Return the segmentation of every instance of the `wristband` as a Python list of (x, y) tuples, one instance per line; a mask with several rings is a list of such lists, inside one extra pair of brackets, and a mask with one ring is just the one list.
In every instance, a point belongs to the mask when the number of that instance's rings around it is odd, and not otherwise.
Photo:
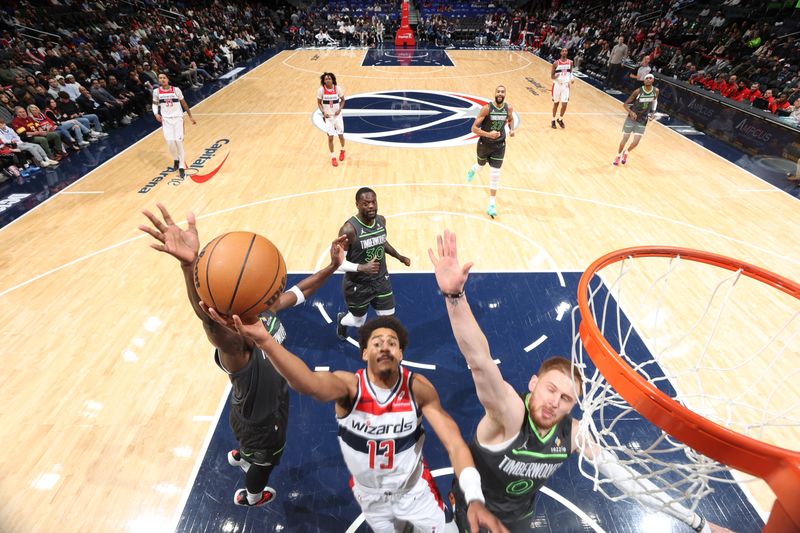
[(460, 292), (456, 293), (449, 293), (441, 292), (442, 295), (447, 298), (452, 299), (458, 299), (462, 298), (465, 294), (465, 292), (463, 288)]
[(295, 302), (294, 306), (302, 305), (305, 301), (305, 297), (303, 293), (296, 284), (287, 291), (295, 294), (297, 299), (296, 304)]
[(485, 504), (485, 499), (481, 487), (481, 477), (475, 467), (465, 467), (458, 476), (458, 481), (464, 495), (467, 506), (474, 501), (478, 501)]
[(345, 259), (338, 269), (339, 271), (348, 272), (357, 272), (358, 270), (358, 264), (354, 263), (351, 262)]

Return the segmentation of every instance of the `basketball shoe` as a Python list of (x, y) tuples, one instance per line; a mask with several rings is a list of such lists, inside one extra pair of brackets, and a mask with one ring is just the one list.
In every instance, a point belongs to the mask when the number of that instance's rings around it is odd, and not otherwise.
[(621, 164), (625, 165), (627, 161), (628, 153), (629, 152), (625, 151), (622, 156), (621, 161), (620, 159)]
[(553, 129), (557, 129), (556, 122), (554, 118), (551, 122), (551, 128)]
[(557, 121), (558, 125), (563, 129), (565, 128), (565, 125), (562, 119), (558, 118)]
[(178, 160), (174, 160), (173, 162), (173, 166), (168, 169), (169, 172), (174, 172), (179, 170), (179, 162)]
[(338, 166), (338, 162), (336, 158), (332, 156), (331, 161), (332, 166), (336, 167)]
[(238, 467), (246, 473), (249, 469), (250, 463), (245, 460), (240, 453), (239, 449), (235, 449), (228, 452), (227, 456), (228, 462), (231, 466)]
[(469, 183), (473, 181), (475, 174), (475, 169), (474, 171), (471, 167), (467, 172), (466, 177), (468, 183)]
[(347, 340), (347, 327), (341, 323), (343, 318), (348, 314), (344, 312), (337, 313), (336, 327), (336, 331), (337, 337), (341, 340)]
[(256, 503), (250, 503), (247, 497), (247, 489), (240, 489), (235, 492), (234, 499), (234, 503), (237, 505), (249, 507), (260, 507), (272, 501), (276, 495), (276, 491), (270, 487), (266, 487), (262, 492), (261, 497)]
[(340, 150), (339, 159), (339, 161), (344, 161), (345, 159), (345, 150), (341, 149), (343, 150)]
[(616, 166), (618, 166), (620, 162), (621, 157), (619, 155), (617, 156), (616, 156), (612, 164)]
[(496, 205), (489, 205), (487, 209), (487, 213), (490, 217), (494, 219), (497, 215)]

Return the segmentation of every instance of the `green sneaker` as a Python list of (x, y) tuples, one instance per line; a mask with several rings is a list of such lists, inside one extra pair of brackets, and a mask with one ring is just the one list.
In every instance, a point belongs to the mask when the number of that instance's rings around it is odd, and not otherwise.
[(487, 214), (492, 218), (495, 218), (497, 214), (496, 206), (490, 204), (487, 210)]
[(466, 177), (468, 183), (473, 181), (475, 174), (475, 169), (474, 171), (471, 167), (467, 172)]

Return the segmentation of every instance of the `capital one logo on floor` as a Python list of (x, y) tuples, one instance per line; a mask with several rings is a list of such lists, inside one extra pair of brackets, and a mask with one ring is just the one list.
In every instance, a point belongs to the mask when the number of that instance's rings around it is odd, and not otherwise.
[[(347, 95), (343, 114), (345, 134), (348, 140), (382, 146), (414, 148), (445, 147), (474, 144), (479, 138), (471, 132), (471, 128), (482, 107), (488, 103), (489, 99), (460, 93), (441, 91), (415, 90), (402, 91), (394, 90)], [(321, 130), (326, 130), (322, 113), (317, 109), (312, 116), (313, 124)], [(515, 128), (519, 123), (519, 115), (514, 113)]]

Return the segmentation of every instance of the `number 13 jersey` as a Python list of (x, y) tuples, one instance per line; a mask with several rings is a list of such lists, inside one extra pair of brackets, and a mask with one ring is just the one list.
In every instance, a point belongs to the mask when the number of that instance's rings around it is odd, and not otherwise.
[(359, 369), (356, 373), (358, 377), (358, 389), (351, 411), (345, 416), (337, 419), (339, 425), (338, 438), (344, 459), (355, 483), (362, 487), (395, 491), (413, 487), (421, 475), (423, 466), (422, 455), (424, 436), (421, 411), (417, 405), (412, 392), (413, 373), (405, 368), (400, 366), (400, 377), (385, 402), (379, 401), (365, 369)]

